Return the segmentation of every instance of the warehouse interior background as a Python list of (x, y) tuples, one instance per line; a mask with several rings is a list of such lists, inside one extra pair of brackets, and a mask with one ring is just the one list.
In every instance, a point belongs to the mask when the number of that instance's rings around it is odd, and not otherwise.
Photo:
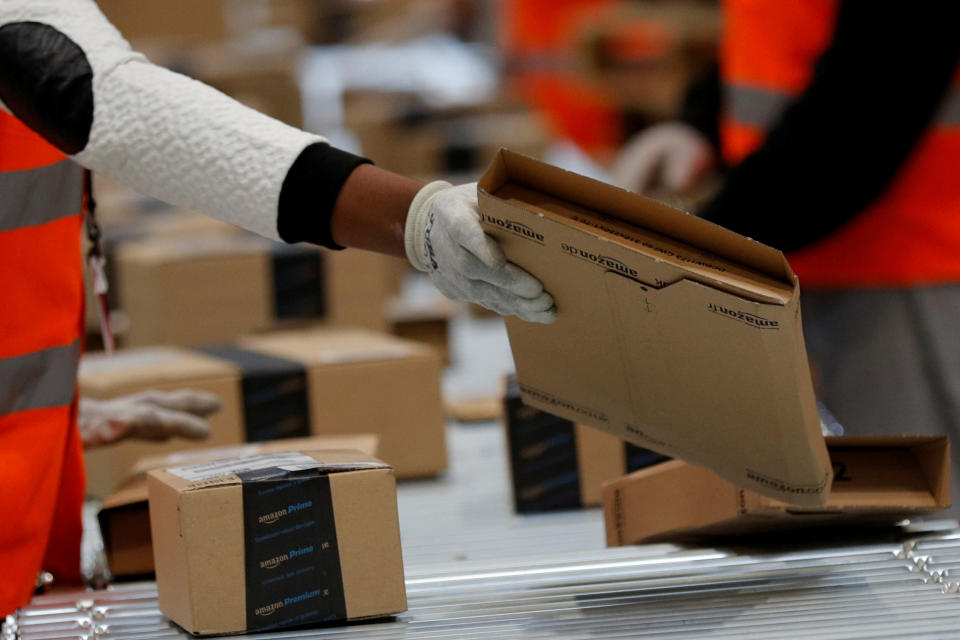
[[(667, 630), (687, 638), (681, 611), (714, 610), (698, 637), (725, 637), (716, 629), (759, 629), (757, 638), (781, 616), (793, 622), (798, 637), (878, 637), (881, 630), (856, 615), (857, 608), (885, 607), (900, 638), (927, 624), (932, 638), (960, 620), (960, 602), (943, 607), (937, 597), (957, 587), (940, 570), (960, 561), (950, 496), (951, 450), (922, 425), (904, 423), (901, 434), (931, 434), (909, 454), (929, 480), (895, 496), (935, 514), (901, 529), (854, 524), (821, 537), (779, 533), (703, 547), (667, 537), (633, 551), (616, 547), (646, 539), (651, 530), (626, 540), (622, 529), (613, 530), (614, 490), (603, 486), (667, 460), (659, 454), (522, 404), (504, 319), (476, 305), (448, 301), (407, 261), (368, 252), (274, 243), (222, 222), (145, 197), (101, 174), (92, 177), (110, 287), (105, 297), (118, 350), (105, 354), (94, 278), (87, 277), (87, 349), (80, 364), (79, 393), (100, 400), (146, 390), (193, 389), (217, 393), (224, 408), (209, 418), (215, 432), (207, 441), (124, 442), (86, 452), (88, 482), (83, 553), (84, 576), (92, 588), (112, 587), (83, 605), (78, 593), (37, 595), (36, 616), (69, 614), (97, 625), (97, 610), (132, 608), (127, 624), (115, 618), (96, 636), (52, 635), (42, 637), (181, 638), (154, 609), (153, 558), (147, 529), (143, 469), (193, 462), (212, 446), (243, 456), (251, 443), (316, 436), (381, 457), (396, 469), (399, 525), (410, 610), (398, 618), (409, 627), (453, 637), (620, 637)], [(724, 185), (723, 171), (704, 166), (680, 190), (663, 174), (643, 185), (625, 184), (625, 153), (638, 134), (709, 108), (714, 97), (696, 91), (715, 77), (724, 22), (719, 0), (99, 0), (99, 7), (132, 45), (152, 61), (208, 84), (247, 105), (374, 161), (377, 166), (424, 181), (475, 182), (503, 147), (601, 181), (633, 189), (683, 211), (698, 212)], [(819, 408), (828, 433), (864, 433), (834, 418), (826, 401)], [(956, 321), (956, 305), (929, 312), (939, 327)], [(780, 611), (765, 597), (766, 588), (799, 600)], [(910, 630), (910, 605), (930, 615)], [(819, 611), (837, 615), (834, 628), (820, 627)], [(834, 347), (808, 335), (808, 347), (824, 352)], [(276, 369), (273, 358), (299, 363), (299, 370)], [(936, 542), (903, 543), (909, 535), (933, 536)], [(866, 335), (874, 329), (851, 322), (848, 333)], [(937, 327), (916, 340), (937, 345)], [(342, 637), (332, 628), (308, 637)], [(30, 616), (16, 622), (28, 636)]]

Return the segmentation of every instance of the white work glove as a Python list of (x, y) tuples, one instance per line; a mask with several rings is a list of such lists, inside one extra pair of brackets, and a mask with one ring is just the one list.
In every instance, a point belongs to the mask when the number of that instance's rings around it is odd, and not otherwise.
[(221, 408), (221, 403), (217, 396), (206, 392), (187, 390), (171, 391), (147, 391), (106, 400), (80, 398), (78, 410), (78, 423), (84, 448), (92, 448), (114, 443), (129, 438), (157, 441), (165, 441), (175, 436), (198, 441), (211, 435), (211, 427), (204, 417), (214, 413)]
[(545, 292), (539, 280), (508, 261), (496, 241), (485, 233), (480, 225), (476, 183), (453, 186), (446, 182), (436, 181), (424, 186), (411, 203), (405, 227), (405, 246), (408, 259), (415, 268), (428, 273), (437, 289), (453, 300), (474, 302), (503, 315), (513, 315), (530, 322), (551, 323), (557, 318), (553, 298)]
[(636, 136), (621, 150), (612, 169), (615, 183), (622, 188), (639, 192), (661, 187), (677, 194), (689, 192), (715, 166), (716, 160), (714, 151), (708, 139), (694, 127), (680, 122), (667, 122), (652, 126)]

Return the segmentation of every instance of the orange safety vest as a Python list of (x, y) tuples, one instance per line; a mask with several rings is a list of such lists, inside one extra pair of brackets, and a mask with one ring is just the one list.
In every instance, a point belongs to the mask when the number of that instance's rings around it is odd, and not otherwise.
[[(842, 228), (816, 244), (787, 256), (805, 287), (848, 287), (897, 286), (960, 282), (960, 81), (958, 72), (952, 90), (931, 126), (881, 197)], [(725, 23), (720, 58), (725, 103), (721, 121), (722, 150), (727, 163), (734, 166), (762, 144), (766, 132), (793, 98), (805, 90), (811, 80), (816, 62), (832, 39), (838, 6), (836, 0), (725, 0)]]
[(76, 424), (76, 372), (82, 344), (83, 314), (83, 274), (80, 253), (83, 194), (82, 169), (13, 117), (0, 110), (0, 348), (0, 511), (4, 525), (0, 526), (0, 618), (28, 602), (40, 570), (50, 571), (58, 584), (80, 582), (81, 511), (85, 489), (82, 446)]
[(569, 139), (588, 152), (603, 158), (623, 142), (621, 109), (617, 102), (575, 73), (568, 58), (583, 17), (612, 5), (615, 0), (509, 0), (501, 4), (501, 32), (500, 45), (508, 60), (509, 86), (524, 100), (542, 114), (553, 134)]

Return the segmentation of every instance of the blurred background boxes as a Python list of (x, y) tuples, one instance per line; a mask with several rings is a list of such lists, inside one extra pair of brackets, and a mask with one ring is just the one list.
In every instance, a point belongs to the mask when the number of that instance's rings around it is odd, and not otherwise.
[(441, 355), (428, 346), (365, 330), (305, 330), (247, 337), (232, 345), (193, 349), (163, 347), (123, 350), (111, 356), (93, 354), (83, 357), (79, 383), (81, 394), (95, 398), (109, 398), (151, 389), (164, 390), (187, 388), (216, 393), (224, 407), (209, 419), (214, 433), (208, 441), (155, 443), (130, 441), (86, 452), (89, 495), (102, 498), (114, 491), (138, 459), (187, 449), (315, 435), (351, 435), (368, 432), (380, 437), (380, 455), (395, 468), (398, 478), (429, 477), (446, 468), (445, 425), (440, 389)]
[(383, 334), (358, 330), (325, 330), (302, 332), (286, 332), (246, 337), (239, 342), (240, 346), (263, 353), (303, 363), (307, 370), (311, 433), (316, 435), (360, 433), (374, 433), (380, 437), (379, 456), (393, 466), (398, 478), (430, 477), (446, 468), (445, 421), (440, 388), (441, 355), (430, 347)]

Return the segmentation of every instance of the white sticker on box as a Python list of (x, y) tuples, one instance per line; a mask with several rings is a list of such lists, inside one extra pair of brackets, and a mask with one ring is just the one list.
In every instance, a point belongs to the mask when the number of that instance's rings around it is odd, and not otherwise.
[(305, 454), (294, 452), (287, 452), (265, 455), (221, 460), (200, 464), (166, 469), (167, 472), (192, 482), (200, 482), (228, 475), (277, 467), (286, 470), (303, 470), (324, 467), (323, 463)]

